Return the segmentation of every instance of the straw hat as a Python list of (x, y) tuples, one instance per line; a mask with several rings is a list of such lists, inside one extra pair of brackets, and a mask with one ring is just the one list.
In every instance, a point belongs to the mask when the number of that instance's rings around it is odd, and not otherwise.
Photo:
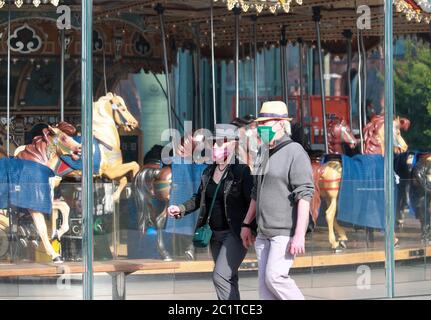
[(293, 119), (288, 117), (288, 110), (287, 106), (284, 102), (280, 101), (266, 101), (268, 102), (264, 102), (256, 120), (258, 122), (266, 121), (271, 119), (280, 120), (284, 119), (285, 120), (291, 121)]

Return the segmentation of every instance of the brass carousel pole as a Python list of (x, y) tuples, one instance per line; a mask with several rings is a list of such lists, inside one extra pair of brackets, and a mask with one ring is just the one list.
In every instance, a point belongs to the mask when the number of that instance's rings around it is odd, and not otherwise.
[(352, 96), (351, 77), (352, 55), (352, 38), (353, 34), (351, 30), (348, 29), (344, 30), (343, 35), (346, 39), (347, 51), (347, 85), (348, 89), (349, 107), (349, 124), (351, 129), (353, 129), (353, 122), (352, 117), (353, 119), (352, 108)]
[(367, 104), (367, 54), (366, 49), (364, 44), (363, 33), (361, 30), (360, 37), (362, 51), (363, 67), (363, 119), (363, 126), (366, 126), (367, 122), (367, 112), (366, 108)]
[(299, 80), (300, 100), (299, 106), (300, 108), (300, 119), (301, 125), (303, 128), (304, 122), (304, 112), (303, 101), (304, 97), (303, 88), (303, 40), (302, 38), (298, 38), (299, 50)]
[(364, 145), (362, 128), (363, 124), (362, 119), (362, 112), (363, 112), (362, 108), (364, 96), (363, 95), (363, 89), (362, 82), (363, 68), (364, 68), (362, 55), (361, 42), (360, 40), (361, 36), (361, 32), (358, 28), (357, 40), (358, 44), (358, 59), (359, 63), (358, 68), (358, 73), (359, 95), (358, 109), (359, 123), (359, 128), (361, 153), (363, 154), (364, 150)]
[(313, 19), (315, 23), (317, 37), (318, 53), (319, 61), (320, 81), (322, 108), (323, 127), (324, 133), (324, 141), (325, 153), (328, 153), (327, 134), (327, 128), (326, 105), (326, 98), (325, 94), (324, 75), (323, 69), (322, 52), (321, 43), (320, 22), (321, 18), (320, 7), (313, 7)]
[(163, 56), (165, 73), (166, 83), (167, 105), (169, 130), (170, 129), (172, 129), (171, 104), (171, 91), (169, 75), (169, 68), (167, 52), (166, 36), (165, 32), (164, 13), (165, 9), (160, 3), (156, 5), (155, 10), (158, 13), (161, 33), (161, 38), (163, 50)]
[(235, 16), (235, 102), (236, 104), (235, 117), (239, 117), (239, 105), (240, 101), (239, 96), (239, 45), (240, 39), (239, 41), (240, 15), (241, 9), (237, 7), (233, 8), (233, 12)]
[(253, 63), (254, 67), (253, 68), (254, 88), (254, 96), (255, 112), (255, 116), (257, 116), (259, 110), (258, 93), (258, 69), (257, 71), (258, 65), (257, 60), (258, 56), (257, 47), (257, 16), (253, 14), (252, 18), (253, 24), (253, 38), (254, 56)]
[(214, 130), (217, 123), (217, 115), (216, 94), (216, 89), (215, 68), (215, 58), (214, 37), (214, 23), (213, 4), (213, 0), (210, 0), (211, 6), (211, 17), (210, 21), (211, 25), (211, 60), (212, 92), (213, 108), (213, 112)]
[(281, 68), (281, 72), (282, 92), (283, 100), (286, 104), (288, 103), (287, 74), (287, 67), (286, 63), (287, 55), (287, 51), (286, 53), (287, 47), (286, 30), (284, 26), (282, 29), (280, 41), (280, 52)]
[(64, 86), (65, 66), (65, 30), (61, 28), (61, 77), (60, 82), (61, 80), (60, 89), (60, 117), (61, 121), (64, 121)]
[(8, 58), (7, 65), (7, 120), (6, 118), (7, 124), (7, 155), (9, 158), (10, 154), (10, 99), (11, 89), (10, 87), (11, 83), (10, 79), (11, 75), (11, 64), (10, 59), (11, 61), (10, 39), (11, 35), (11, 3), (9, 0), (8, 7), (8, 47), (7, 54)]

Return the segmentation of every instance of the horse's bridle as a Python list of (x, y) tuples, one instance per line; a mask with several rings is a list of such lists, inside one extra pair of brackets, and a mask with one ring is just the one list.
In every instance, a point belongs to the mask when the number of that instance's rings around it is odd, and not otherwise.
[(120, 119), (122, 122), (121, 126), (122, 125), (127, 125), (128, 123), (127, 119), (123, 116), (121, 112), (118, 111), (120, 108), (111, 98), (110, 103), (113, 111), (117, 111), (117, 114), (119, 115)]

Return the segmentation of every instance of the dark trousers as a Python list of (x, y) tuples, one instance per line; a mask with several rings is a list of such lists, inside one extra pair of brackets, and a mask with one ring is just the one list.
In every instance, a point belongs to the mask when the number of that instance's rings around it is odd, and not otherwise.
[(240, 296), (238, 284), (238, 270), (247, 253), (247, 249), (244, 248), (241, 241), (229, 230), (225, 231), (213, 231), (213, 233), (210, 244), (211, 251), (215, 265), (213, 272), (213, 281), (217, 295), (219, 300), (240, 300)]

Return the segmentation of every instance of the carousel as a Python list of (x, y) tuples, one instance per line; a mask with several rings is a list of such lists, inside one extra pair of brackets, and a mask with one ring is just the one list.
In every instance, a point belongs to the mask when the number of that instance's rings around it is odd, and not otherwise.
[[(190, 117), (194, 131), (209, 126), (205, 119), (210, 114), (209, 130), (222, 119), (244, 118), (250, 112), (256, 115), (262, 102), (268, 98), (286, 101), (293, 116), (294, 136), (308, 152), (313, 164), (316, 191), (312, 206), (316, 229), (307, 239), (308, 253), (295, 259), (295, 268), (305, 268), (382, 263), (386, 262), (387, 238), (393, 236), (393, 261), (421, 259), (430, 256), (430, 190), (431, 153), (411, 151), (403, 135), (414, 121), (385, 108), (384, 87), (377, 88), (372, 78), (385, 73), (385, 14), (383, 1), (317, 0), (208, 0), (130, 1), (94, 0), (92, 26), (83, 20), (80, 0), (16, 0), (0, 2), (0, 69), (3, 95), (0, 99), (0, 276), (57, 275), (65, 265), (75, 273), (82, 273), (84, 256), (89, 250), (84, 238), (87, 232), (93, 234), (94, 272), (110, 272), (115, 280), (115, 298), (125, 298), (124, 286), (118, 285), (130, 273), (209, 272), (213, 267), (208, 251), (194, 248), (191, 241), (194, 230), (195, 216), (183, 222), (168, 220), (166, 210), (170, 203), (178, 203), (196, 191), (204, 164), (164, 165), (161, 146), (155, 146), (144, 155), (142, 121), (136, 94), (130, 88), (130, 75), (142, 72), (154, 75), (165, 97), (168, 128), (177, 129), (184, 134), (181, 144), (173, 148), (172, 157), (185, 158), (195, 145), (196, 135), (187, 136), (176, 103), (181, 92), (176, 90), (177, 53), (187, 51), (192, 57), (193, 100)], [(392, 20), (394, 37), (413, 37), (429, 43), (431, 9), (426, 1), (394, 0)], [(276, 96), (261, 96), (260, 56), (269, 50), (278, 51), (275, 69), (279, 74), (281, 88)], [(222, 99), (219, 86), (221, 64), (233, 64), (232, 99), (227, 112), (218, 108)], [(385, 212), (385, 180), (397, 191), (392, 200), (396, 207), (389, 229)], [(84, 69), (84, 41), (90, 37), (92, 63)], [(256, 255), (251, 251), (242, 266), (243, 270), (256, 269)], [(86, 88), (93, 98), (91, 104), (83, 93), (85, 75), (91, 69), (92, 81)], [(251, 69), (251, 79), (245, 79), (240, 70), (246, 63)], [(396, 174), (393, 180), (384, 174), (390, 162)], [(241, 81), (246, 81), (252, 95), (241, 94)], [(380, 104), (380, 112), (370, 111), (370, 98)], [(289, 65), (293, 49), (297, 52), (294, 72)], [(202, 80), (205, 67), (210, 67), (209, 85)], [(393, 140), (386, 142), (385, 128), (393, 128)], [(91, 164), (81, 155), (92, 149)], [(253, 123), (245, 120), (244, 130), (253, 130)], [(202, 98), (206, 90), (210, 92), (210, 104)], [(296, 86), (294, 92), (288, 88), (293, 76)], [(409, 209), (414, 211), (415, 218), (407, 218)], [(90, 171), (94, 177), (82, 178)], [(84, 197), (88, 207), (81, 205)], [(91, 126), (85, 120), (89, 114)]]

